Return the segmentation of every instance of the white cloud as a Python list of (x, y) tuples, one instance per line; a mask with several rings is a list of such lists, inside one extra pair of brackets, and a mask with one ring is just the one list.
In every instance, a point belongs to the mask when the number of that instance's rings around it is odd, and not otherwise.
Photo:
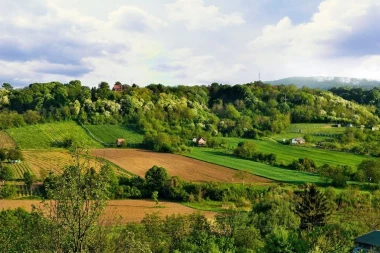
[(234, 25), (240, 25), (246, 22), (245, 21), (242, 14), (235, 12), (227, 14), (220, 12), (219, 8), (213, 5), (206, 6), (202, 0), (177, 0), (175, 3), (167, 5), (168, 17), (170, 21), (183, 21), (189, 30), (196, 30), (200, 29), (205, 30), (217, 30), (224, 27)]
[[(373, 38), (365, 40), (360, 33), (362, 29), (377, 34), (379, 28), (371, 27), (373, 22), (380, 23), (380, 15), (369, 15), (373, 12), (380, 14), (380, 3), (376, 0), (351, 1), (341, 0), (325, 0), (319, 6), (318, 11), (312, 17), (309, 22), (294, 25), (289, 17), (285, 17), (274, 25), (268, 25), (263, 28), (261, 35), (248, 43), (250, 53), (248, 57), (254, 58), (257, 65), (262, 67), (266, 73), (271, 73), (272, 77), (265, 80), (294, 75), (333, 75), (346, 74), (351, 77), (355, 68), (351, 63), (356, 61), (358, 67), (365, 68), (366, 64), (360, 64), (374, 54), (380, 55), (380, 46), (375, 47), (380, 35), (374, 35)], [(363, 77), (364, 73), (369, 74), (369, 72), (363, 69), (360, 71), (354, 71)], [(380, 62), (372, 60), (372, 67)], [(274, 68), (273, 65), (281, 65), (281, 68)], [(362, 44), (367, 42), (367, 46)], [(380, 74), (375, 74), (379, 78)], [(360, 47), (368, 47), (363, 49)]]
[(158, 30), (159, 28), (168, 25), (164, 21), (151, 15), (145, 11), (141, 9), (134, 6), (123, 6), (118, 9), (110, 14), (109, 17), (110, 21), (118, 27), (126, 30), (139, 32), (143, 32), (149, 30)]

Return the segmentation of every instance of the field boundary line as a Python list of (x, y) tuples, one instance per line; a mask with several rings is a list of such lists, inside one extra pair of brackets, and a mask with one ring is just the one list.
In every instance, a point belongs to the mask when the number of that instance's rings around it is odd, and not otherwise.
[(95, 136), (90, 130), (86, 127), (85, 126), (81, 121), (78, 121), (80, 124), (90, 136), (92, 138), (96, 141), (107, 147), (109, 147), (109, 144), (106, 143), (102, 141), (96, 137)]

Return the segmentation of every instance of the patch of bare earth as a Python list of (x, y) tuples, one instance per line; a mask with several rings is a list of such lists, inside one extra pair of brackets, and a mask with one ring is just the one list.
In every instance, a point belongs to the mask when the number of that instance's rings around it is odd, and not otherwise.
[[(100, 221), (104, 224), (124, 224), (132, 222), (140, 222), (146, 214), (151, 214), (157, 212), (163, 217), (170, 215), (200, 213), (211, 219), (215, 216), (215, 212), (201, 211), (187, 207), (178, 203), (164, 201), (160, 201), (157, 206), (154, 201), (150, 200), (109, 200), (104, 213)], [(0, 211), (3, 209), (15, 209), (20, 207), (28, 211), (32, 211), (32, 205), (39, 206), (41, 202), (36, 200), (0, 200)]]
[[(146, 172), (155, 165), (166, 168), (170, 176), (177, 176), (181, 179), (196, 182), (210, 182), (214, 181), (219, 182), (240, 183), (242, 182), (241, 175), (237, 176), (237, 170), (232, 169), (225, 167), (178, 155), (174, 154), (160, 153), (145, 150), (133, 149), (95, 149), (91, 151), (91, 155), (104, 158), (130, 172), (139, 176), (144, 177)], [(272, 182), (271, 180), (250, 174), (251, 173), (244, 173), (244, 182), (249, 183), (268, 183)]]
[(16, 146), (16, 145), (12, 138), (5, 132), (4, 131), (0, 131), (0, 149), (3, 148), (8, 148), (6, 149), (15, 148)]

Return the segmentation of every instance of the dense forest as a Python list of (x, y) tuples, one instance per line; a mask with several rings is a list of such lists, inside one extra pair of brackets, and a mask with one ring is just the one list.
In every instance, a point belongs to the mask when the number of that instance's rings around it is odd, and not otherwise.
[[(107, 82), (101, 82), (96, 89), (81, 85), (81, 81), (75, 80), (65, 84), (57, 82), (43, 83), (34, 83), (25, 88), (15, 89), (5, 82), (0, 90), (0, 129), (16, 127), (32, 124), (56, 121), (75, 120), (84, 124), (118, 124), (127, 125), (145, 134), (145, 143), (147, 148), (172, 152), (179, 149), (180, 145), (196, 136), (220, 136), (258, 138), (283, 131), (292, 123), (326, 123), (362, 125), (369, 128), (379, 123), (380, 98), (378, 87), (366, 92), (359, 88), (351, 89), (338, 88), (326, 91), (304, 87), (300, 89), (293, 85), (271, 85), (262, 83), (261, 81), (234, 86), (215, 83), (207, 86), (178, 86), (172, 87), (159, 84), (153, 84), (143, 87), (124, 85), (117, 81), (112, 88)], [(318, 143), (321, 148), (326, 148), (378, 155), (379, 151), (371, 151), (377, 145), (372, 145), (369, 139), (367, 147), (356, 145), (339, 145), (343, 143), (350, 144), (354, 139), (367, 140), (365, 136), (349, 132), (340, 142), (330, 143)], [(154, 145), (154, 143), (166, 143), (163, 147)]]

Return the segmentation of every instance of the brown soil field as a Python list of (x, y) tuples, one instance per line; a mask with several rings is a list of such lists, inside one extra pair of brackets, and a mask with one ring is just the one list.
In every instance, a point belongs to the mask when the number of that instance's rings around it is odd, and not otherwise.
[[(243, 181), (237, 178), (237, 171), (232, 169), (183, 156), (172, 154), (154, 152), (145, 150), (133, 149), (95, 149), (91, 151), (91, 155), (103, 158), (108, 160), (131, 173), (143, 177), (148, 170), (155, 165), (166, 168), (169, 176), (177, 176), (181, 179), (189, 181), (200, 182), (210, 182), (214, 181), (219, 182), (240, 183)], [(272, 182), (271, 180), (250, 174), (251, 173), (245, 173), (244, 183), (268, 183)]]
[[(196, 210), (177, 203), (164, 201), (160, 201), (157, 206), (154, 201), (150, 200), (110, 200), (107, 205), (101, 220), (101, 224), (125, 224), (131, 222), (140, 222), (146, 214), (151, 214), (157, 212), (162, 216), (170, 215), (198, 213), (199, 212), (207, 217), (207, 218), (212, 219), (216, 213), (212, 212)], [(32, 211), (32, 205), (39, 206), (41, 201), (35, 200), (0, 200), (0, 210), (5, 209), (14, 209), (20, 207), (28, 211)]]
[(3, 148), (15, 148), (16, 146), (15, 142), (13, 140), (6, 132), (2, 131), (0, 131), (0, 149)]

